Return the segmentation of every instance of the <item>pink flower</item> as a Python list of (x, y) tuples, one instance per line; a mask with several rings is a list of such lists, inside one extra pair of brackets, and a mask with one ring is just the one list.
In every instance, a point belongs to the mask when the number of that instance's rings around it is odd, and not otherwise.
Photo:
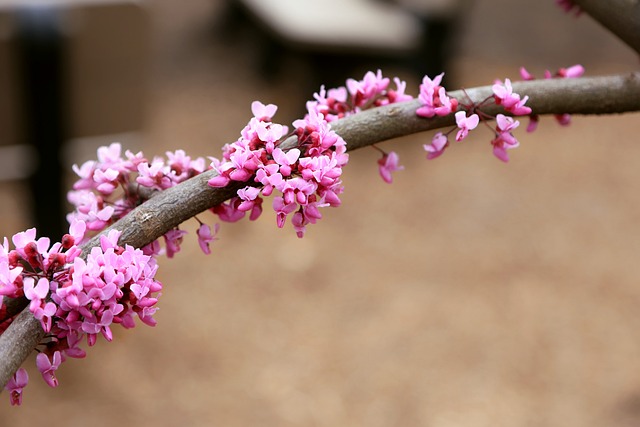
[(457, 125), (460, 130), (458, 132), (456, 137), (456, 141), (460, 141), (467, 136), (469, 131), (474, 129), (478, 126), (479, 122), (479, 117), (477, 114), (473, 114), (467, 117), (465, 111), (458, 111), (455, 115)]
[(22, 249), (29, 243), (35, 241), (36, 237), (36, 228), (32, 228), (21, 232), (17, 233), (12, 237), (12, 241), (17, 249)]
[(182, 242), (184, 235), (188, 233), (183, 230), (176, 229), (172, 229), (164, 235), (166, 246), (166, 253), (168, 258), (172, 258), (175, 254), (180, 251), (180, 246)]
[(13, 376), (8, 382), (4, 388), (9, 392), (9, 396), (11, 405), (21, 405), (22, 401), (22, 394), (24, 387), (26, 387), (28, 383), (28, 375), (27, 371), (23, 368), (19, 368)]
[(283, 137), (288, 131), (288, 127), (278, 124), (271, 123), (267, 125), (259, 127), (256, 130), (257, 135), (260, 140), (265, 143), (265, 148), (267, 153), (271, 153), (275, 147), (275, 143)]
[(81, 220), (75, 219), (71, 221), (69, 229), (69, 234), (73, 240), (72, 244), (76, 245), (81, 243), (81, 242), (84, 237), (86, 230), (86, 223)]
[(397, 77), (394, 77), (394, 81), (396, 86), (396, 90), (389, 90), (387, 96), (389, 100), (389, 103), (396, 103), (408, 101), (413, 99), (413, 96), (405, 93), (406, 87), (406, 82), (401, 80)]
[(307, 102), (307, 108), (317, 114), (322, 114), (325, 118), (327, 122), (331, 122), (347, 115), (352, 114), (352, 107), (347, 103), (348, 95), (347, 89), (343, 86), (338, 88), (334, 88), (327, 91), (323, 85), (318, 92), (313, 95), (315, 100)]
[(523, 80), (527, 81), (534, 80), (535, 80), (535, 77), (531, 74), (523, 67), (521, 67), (520, 70), (520, 74)]
[(448, 141), (447, 137), (440, 132), (437, 132), (434, 136), (430, 145), (425, 144), (423, 145), (424, 149), (428, 152), (427, 157), (428, 160), (434, 159), (442, 155), (444, 151), (448, 145)]
[(35, 281), (33, 277), (28, 277), (24, 279), (24, 289), (25, 297), (33, 302), (39, 302), (44, 299), (45, 299), (49, 291), (49, 281), (45, 278), (39, 278), (37, 285), (34, 285)]
[(39, 353), (36, 358), (36, 365), (44, 380), (50, 387), (54, 388), (58, 386), (58, 381), (55, 375), (55, 371), (57, 370), (61, 363), (61, 355), (59, 351), (55, 351), (52, 360), (44, 353)]
[(496, 121), (497, 125), (496, 128), (497, 134), (493, 141), (491, 142), (493, 146), (493, 153), (496, 157), (504, 162), (508, 162), (509, 158), (507, 150), (515, 148), (519, 146), (519, 142), (517, 140), (510, 132), (519, 126), (519, 122), (511, 117), (505, 116), (501, 114), (497, 114)]
[(108, 167), (121, 162), (122, 161), (121, 154), (121, 143), (113, 143), (108, 146), (104, 146), (100, 147), (97, 151), (98, 161)]
[(382, 76), (381, 70), (378, 70), (375, 74), (370, 71), (365, 74), (363, 80), (359, 81), (352, 79), (348, 79), (346, 82), (347, 89), (353, 98), (353, 104), (356, 106), (362, 106), (387, 89), (391, 79)]
[(24, 279), (24, 293), (26, 298), (30, 300), (30, 310), (36, 319), (40, 320), (44, 331), (48, 333), (51, 329), (52, 320), (51, 319), (56, 312), (57, 308), (54, 303), (44, 301), (48, 294), (50, 289), (49, 281), (45, 278), (41, 277), (38, 281), (37, 285), (33, 285), (35, 281), (33, 277), (28, 277)]
[(72, 165), (72, 170), (78, 175), (80, 179), (73, 184), (73, 189), (77, 190), (84, 189), (89, 189), (93, 188), (94, 184), (93, 176), (96, 169), (97, 161), (88, 161), (83, 163), (79, 168), (77, 164)]
[(100, 246), (103, 251), (105, 251), (108, 249), (115, 249), (119, 247), (118, 243), (121, 233), (121, 231), (115, 229), (111, 229), (106, 235), (104, 234), (100, 236)]
[(579, 64), (577, 64), (566, 68), (560, 68), (557, 73), (558, 78), (559, 77), (566, 78), (576, 78), (581, 76), (584, 74), (585, 70), (583, 66)]
[(276, 223), (279, 228), (283, 228), (286, 220), (287, 215), (295, 211), (297, 207), (297, 203), (286, 203), (283, 197), (273, 197), (273, 208), (276, 213)]
[(142, 163), (138, 165), (138, 172), (139, 176), (135, 179), (139, 184), (147, 187), (162, 190), (172, 187), (174, 184), (163, 161), (157, 160), (150, 165), (147, 163)]
[(206, 254), (210, 254), (211, 252), (209, 245), (213, 241), (217, 240), (216, 236), (219, 230), (219, 224), (215, 224), (213, 234), (209, 225), (202, 223), (197, 231), (198, 241), (201, 250)]
[(108, 195), (112, 193), (117, 187), (120, 174), (117, 170), (109, 168), (103, 170), (99, 169), (95, 171), (93, 175), (93, 179), (97, 185), (96, 188), (99, 192)]
[(243, 202), (239, 197), (235, 197), (210, 209), (212, 210), (212, 212), (218, 215), (221, 220), (227, 222), (236, 222), (245, 217), (246, 213), (247, 212), (238, 210), (238, 206)]
[(258, 101), (253, 101), (251, 105), (252, 113), (258, 120), (263, 121), (270, 121), (276, 113), (278, 108), (276, 105), (272, 104), (265, 105)]
[(0, 245), (0, 296), (17, 297), (23, 281), (22, 275), (23, 267), (18, 265), (14, 267), (10, 261), (9, 244), (8, 240), (5, 236), (3, 244)]
[(243, 201), (237, 206), (237, 210), (242, 212), (251, 211), (250, 216), (250, 220), (253, 221), (257, 219), (261, 215), (262, 211), (262, 205), (263, 199), (259, 197), (261, 189), (254, 187), (246, 187), (243, 189), (241, 189), (237, 192), (239, 199)]
[(519, 94), (513, 92), (511, 82), (509, 79), (505, 79), (504, 84), (498, 82), (491, 87), (493, 91), (496, 104), (501, 105), (508, 111), (515, 115), (526, 115), (530, 114), (532, 110), (524, 105), (528, 99), (528, 95), (521, 99)]
[(424, 77), (420, 89), (419, 99), (421, 106), (416, 110), (416, 114), (421, 117), (430, 118), (436, 116), (445, 116), (457, 110), (458, 104), (457, 99), (448, 97), (444, 88), (440, 85), (444, 73), (441, 73), (432, 80), (427, 76)]
[(509, 111), (514, 115), (527, 115), (531, 114), (532, 111), (530, 107), (524, 105), (530, 97), (526, 96), (525, 97), (510, 108), (506, 110)]
[(292, 149), (285, 153), (284, 151), (279, 148), (275, 148), (272, 154), (275, 161), (280, 165), (279, 172), (283, 177), (287, 177), (291, 174), (292, 170), (291, 166), (295, 164), (298, 160), (301, 154), (300, 150), (296, 148)]
[(393, 151), (384, 154), (382, 158), (378, 160), (379, 167), (379, 171), (380, 175), (384, 181), (388, 183), (392, 183), (392, 173), (396, 171), (403, 170), (405, 167), (398, 165), (399, 160), (399, 156), (394, 152)]
[(224, 187), (229, 184), (231, 180), (230, 179), (228, 175), (220, 174), (216, 176), (215, 176), (208, 181), (208, 185), (215, 188), (219, 188)]
[[(82, 331), (88, 334), (89, 345), (95, 344), (98, 332), (102, 334), (108, 342), (112, 341), (112, 332), (109, 326), (113, 323), (114, 311), (106, 309), (102, 313), (102, 314), (89, 317), (86, 317), (82, 323)], [(119, 307), (120, 311), (123, 307)]]

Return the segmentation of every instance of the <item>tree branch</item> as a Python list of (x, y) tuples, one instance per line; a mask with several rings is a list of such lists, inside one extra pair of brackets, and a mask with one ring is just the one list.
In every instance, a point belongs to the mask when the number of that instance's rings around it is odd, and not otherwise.
[(575, 4), (624, 42), (640, 55), (640, 0), (572, 0)]
[[(640, 110), (640, 72), (631, 74), (589, 78), (540, 80), (514, 83), (513, 88), (518, 94), (531, 96), (528, 104), (536, 114), (613, 114)], [(111, 229), (121, 230), (120, 244), (142, 247), (156, 239), (186, 220), (234, 196), (239, 188), (245, 187), (248, 183), (235, 183), (225, 188), (212, 188), (207, 185), (207, 181), (216, 175), (214, 171), (208, 171), (154, 196), (101, 234), (107, 233)], [(419, 105), (417, 99), (370, 110), (334, 122), (331, 127), (346, 140), (349, 151), (386, 140), (456, 124), (453, 115), (428, 119), (418, 117), (415, 112)], [(39, 342), (43, 339), (44, 333), (38, 322), (26, 308), (0, 337), (0, 383), (3, 387)], [(461, 104), (478, 103), (492, 96), (491, 86), (450, 92)], [(99, 234), (83, 246), (82, 256), (86, 257), (91, 248), (99, 244)], [(503, 110), (490, 101), (482, 111), (494, 115)]]

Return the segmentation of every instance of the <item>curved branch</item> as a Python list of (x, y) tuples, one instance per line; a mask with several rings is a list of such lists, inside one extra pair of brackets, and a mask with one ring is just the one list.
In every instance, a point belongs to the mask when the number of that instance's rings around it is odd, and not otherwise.
[(640, 0), (572, 0), (575, 4), (633, 49), (640, 55)]
[[(640, 72), (632, 74), (590, 78), (541, 80), (513, 83), (514, 91), (531, 97), (528, 104), (536, 114), (611, 114), (635, 111), (640, 111)], [(234, 196), (237, 190), (248, 184), (236, 183), (224, 188), (212, 188), (207, 185), (207, 181), (216, 175), (214, 171), (208, 171), (154, 196), (101, 234), (107, 233), (112, 227), (122, 231), (119, 244), (143, 247), (186, 220)], [(418, 117), (415, 112), (419, 105), (418, 100), (414, 100), (365, 111), (332, 123), (333, 129), (343, 137), (350, 151), (382, 141), (455, 124), (453, 115), (428, 119)], [(26, 308), (0, 337), (0, 383), (3, 387), (43, 337), (44, 333), (38, 322)], [(478, 103), (492, 96), (491, 87), (487, 86), (449, 93), (464, 103), (471, 101)], [(100, 243), (98, 235), (83, 246), (83, 256)], [(493, 115), (502, 111), (500, 107), (490, 103), (482, 110)]]

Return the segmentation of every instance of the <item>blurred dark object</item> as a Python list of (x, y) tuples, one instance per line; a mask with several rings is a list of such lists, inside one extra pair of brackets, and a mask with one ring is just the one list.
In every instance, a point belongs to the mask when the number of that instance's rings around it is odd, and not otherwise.
[(23, 101), (22, 122), (20, 126), (24, 131), (24, 142), (34, 147), (38, 162), (37, 166), (29, 179), (29, 186), (34, 202), (34, 218), (40, 234), (59, 240), (65, 230), (64, 212), (62, 194), (64, 194), (63, 170), (60, 157), (60, 150), (68, 134), (64, 108), (65, 103), (64, 74), (64, 36), (62, 32), (60, 12), (52, 7), (43, 5), (36, 7), (21, 7), (16, 12), (16, 41), (17, 65), (21, 81), (19, 94)]
[[(112, 0), (20, 1), (0, 3), (0, 94), (0, 146), (3, 165), (7, 164), (12, 173), (0, 174), (2, 179), (20, 179), (29, 177), (32, 196), (33, 219), (40, 234), (58, 239), (66, 231), (65, 174), (69, 162), (61, 157), (64, 145), (71, 139), (139, 130), (143, 125), (145, 88), (149, 58), (149, 17), (140, 2)], [(29, 159), (15, 158), (14, 153), (23, 154), (28, 153)], [(33, 147), (29, 150), (11, 149), (24, 146)]]
[(413, 71), (419, 77), (428, 74), (432, 76), (445, 70), (449, 54), (450, 40), (465, 0), (433, 0), (429, 1), (409, 0), (331, 0), (318, 1), (302, 0), (229, 0), (228, 29), (234, 29), (247, 19), (261, 31), (258, 40), (261, 44), (260, 48), (259, 69), (263, 77), (272, 78), (278, 74), (285, 55), (297, 55), (310, 64), (313, 74), (310, 78), (315, 89), (320, 83), (332, 86), (344, 83), (344, 79), (362, 64), (390, 64), (403, 66)]

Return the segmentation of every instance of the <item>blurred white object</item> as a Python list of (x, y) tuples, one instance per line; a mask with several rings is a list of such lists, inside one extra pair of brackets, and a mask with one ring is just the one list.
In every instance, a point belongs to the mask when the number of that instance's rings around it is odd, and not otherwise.
[(236, 0), (241, 4), (268, 30), (282, 42), (309, 50), (315, 50), (352, 51), (391, 54), (395, 52), (401, 54), (417, 49), (423, 32), (420, 19), (395, 4), (362, 0)]

